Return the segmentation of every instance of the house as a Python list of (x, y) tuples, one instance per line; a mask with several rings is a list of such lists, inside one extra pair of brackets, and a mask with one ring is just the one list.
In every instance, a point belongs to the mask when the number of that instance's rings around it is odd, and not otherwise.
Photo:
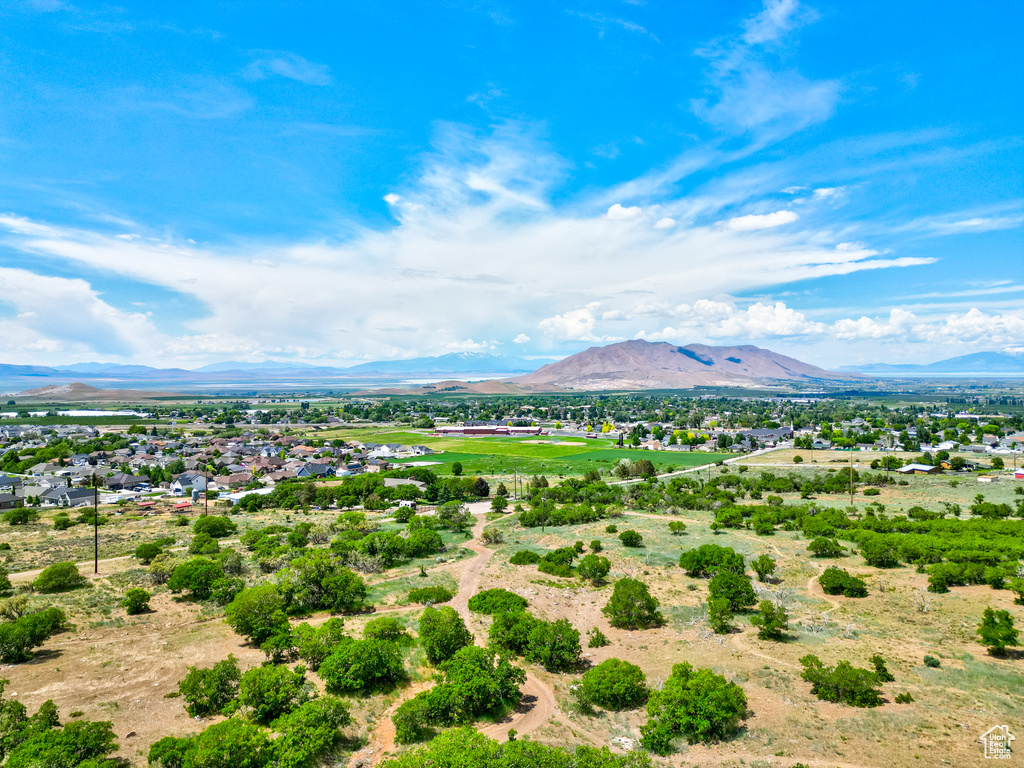
[(296, 469), (295, 476), (300, 478), (307, 477), (319, 477), (332, 476), (336, 473), (333, 466), (327, 464), (313, 463), (307, 463)]
[(1024, 480), (1024, 468), (1020, 469), (1016, 469), (1014, 472), (1014, 480)]
[(7, 510), (23, 506), (23, 500), (12, 493), (0, 493), (0, 510)]
[(60, 507), (79, 507), (93, 504), (97, 498), (95, 489), (89, 488), (72, 488), (64, 487), (52, 489), (42, 496), (43, 503), (48, 503)]
[(131, 490), (136, 489), (142, 485), (149, 485), (149, 476), (135, 476), (124, 473), (116, 473), (104, 479), (104, 485), (111, 490)]
[(193, 472), (185, 472), (180, 475), (171, 482), (169, 486), (170, 490), (176, 495), (184, 495), (194, 490), (202, 492), (206, 491), (206, 477), (201, 474)]
[(22, 487), (23, 483), (22, 479), (5, 475), (0, 475), (0, 492), (14, 494)]
[(942, 467), (916, 463), (912, 463), (895, 470), (902, 474), (942, 474), (942, 469), (940, 468)]

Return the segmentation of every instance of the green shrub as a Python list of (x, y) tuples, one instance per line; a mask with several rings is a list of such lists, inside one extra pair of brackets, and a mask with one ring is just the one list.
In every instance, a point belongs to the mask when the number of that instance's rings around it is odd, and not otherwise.
[(782, 606), (777, 606), (769, 600), (759, 602), (757, 614), (751, 617), (751, 624), (758, 628), (758, 635), (759, 639), (781, 640), (784, 636), (788, 629), (788, 616)]
[(924, 666), (931, 668), (938, 668), (942, 665), (939, 659), (930, 655), (925, 655), (923, 660)]
[(695, 549), (683, 552), (680, 558), (679, 564), (687, 573), (691, 577), (709, 577), (720, 571), (729, 571), (741, 575), (745, 570), (744, 558), (729, 547), (724, 547), (712, 544), (705, 544)]
[(375, 639), (355, 640), (349, 639), (342, 642), (321, 664), (318, 674), (324, 681), (328, 692), (338, 694), (368, 694), (392, 689), (407, 678), (399, 647), (394, 643)]
[(594, 584), (598, 584), (604, 581), (609, 574), (611, 565), (608, 559), (592, 553), (583, 557), (576, 568), (576, 572), (579, 577), (587, 580)]
[(237, 525), (229, 518), (225, 516), (207, 516), (196, 519), (193, 525), (193, 531), (195, 535), (206, 534), (213, 538), (222, 538), (234, 534), (237, 530)]
[(833, 566), (826, 569), (819, 578), (819, 582), (825, 594), (836, 595), (842, 594), (848, 597), (863, 597), (867, 596), (866, 584), (862, 579), (855, 577), (843, 570)]
[(1018, 631), (1014, 627), (1013, 619), (1008, 611), (986, 608), (983, 613), (983, 618), (976, 631), (979, 636), (981, 644), (985, 645), (993, 655), (1003, 655), (1007, 647), (1020, 645), (1018, 638)]
[(514, 565), (524, 565), (535, 564), (540, 561), (542, 556), (535, 552), (528, 550), (520, 550), (513, 555), (509, 560), (510, 563)]
[(43, 570), (31, 585), (34, 590), (45, 594), (58, 593), (78, 588), (86, 584), (86, 578), (79, 573), (76, 564), (69, 562), (60, 562), (52, 565)]
[(213, 562), (204, 558), (194, 558), (176, 566), (168, 582), (168, 587), (173, 594), (188, 590), (196, 600), (208, 600), (212, 596), (213, 584), (224, 576), (223, 571)]
[(761, 554), (751, 562), (751, 567), (757, 575), (759, 581), (764, 582), (774, 574), (776, 567), (776, 563), (774, 559), (766, 554)]
[(517, 594), (501, 588), (495, 588), (480, 592), (469, 599), (468, 604), (469, 610), (480, 613), (491, 615), (501, 612), (524, 610), (528, 607), (528, 601)]
[(424, 604), (435, 604), (448, 602), (454, 597), (454, 593), (442, 586), (429, 586), (410, 590), (408, 594), (408, 599), (412, 602)]
[(589, 547), (592, 553), (597, 553), (601, 552), (603, 548), (600, 539), (596, 539), (591, 541)]
[(124, 599), (121, 604), (125, 608), (128, 615), (136, 615), (150, 611), (149, 603), (151, 596), (149, 592), (141, 588), (133, 588), (128, 590)]
[(324, 660), (333, 652), (334, 648), (346, 638), (344, 634), (344, 620), (339, 617), (333, 617), (317, 628), (305, 623), (297, 626), (291, 632), (292, 643), (296, 653), (313, 671), (317, 671)]
[(248, 638), (253, 645), (259, 646), (276, 634), (289, 629), (288, 619), (284, 612), (285, 601), (275, 586), (267, 584), (243, 590), (225, 607), (225, 621), (239, 634)]
[(876, 654), (869, 659), (875, 670), (876, 677), (880, 683), (891, 682), (895, 680), (895, 678), (888, 670), (882, 656)]
[(609, 645), (609, 641), (602, 631), (598, 627), (593, 627), (588, 632), (588, 648), (599, 648)]
[(489, 645), (516, 655), (525, 655), (530, 643), (530, 637), (533, 630), (541, 621), (525, 611), (520, 612), (500, 613), (494, 616), (489, 632)]
[(284, 666), (265, 665), (248, 670), (241, 678), (238, 690), (238, 700), (241, 705), (251, 709), (253, 721), (268, 726), (272, 721), (304, 703), (310, 698), (315, 689), (305, 678), (304, 670), (300, 667), (294, 672)]
[(382, 640), (402, 644), (412, 642), (412, 637), (407, 633), (406, 628), (399, 620), (391, 616), (382, 616), (370, 620), (365, 626), (363, 632), (364, 638)]
[(896, 695), (895, 699), (895, 703), (900, 704), (910, 703), (914, 702), (914, 698), (912, 696), (909, 692), (905, 692)]
[(729, 634), (732, 630), (732, 621), (734, 617), (734, 613), (729, 600), (721, 597), (708, 599), (708, 623), (712, 630), (716, 634)]
[(638, 548), (643, 546), (643, 536), (634, 530), (628, 530), (620, 533), (619, 538), (624, 546), (630, 548)]
[(525, 656), (528, 661), (541, 664), (547, 671), (570, 671), (578, 668), (582, 660), (581, 655), (580, 634), (567, 619), (560, 619), (553, 622), (538, 621), (531, 630)]
[(431, 663), (437, 664), (450, 658), (461, 648), (473, 644), (473, 637), (454, 608), (445, 606), (439, 609), (428, 607), (422, 613), (419, 622), (419, 631), (421, 643)]
[(219, 543), (207, 533), (201, 533), (195, 535), (189, 545), (188, 549), (188, 553), (194, 555), (213, 555), (219, 553), (220, 549)]
[(649, 693), (645, 675), (640, 668), (628, 662), (613, 658), (605, 661), (589, 670), (582, 676), (581, 683), (583, 693), (587, 701), (608, 710), (622, 710), (633, 709), (646, 703)]
[(134, 552), (134, 557), (144, 565), (149, 565), (155, 557), (161, 554), (162, 548), (154, 543), (148, 542), (138, 545)]
[(754, 605), (757, 601), (751, 580), (748, 577), (720, 569), (712, 578), (709, 583), (709, 595), (711, 599), (723, 598), (729, 601), (732, 612), (741, 611)]
[(617, 526), (614, 524), (610, 524), (605, 527), (605, 532), (610, 534), (614, 534), (618, 532)]
[(875, 707), (883, 702), (877, 686), (878, 680), (876, 673), (869, 670), (854, 667), (847, 661), (840, 661), (835, 666), (825, 667), (818, 657), (810, 654), (801, 658), (800, 662), (803, 667), (802, 679), (811, 683), (811, 693), (820, 699), (857, 707)]
[(234, 701), (238, 693), (241, 676), (237, 661), (233, 655), (229, 655), (227, 659), (217, 663), (211, 668), (200, 669), (195, 667), (190, 667), (187, 675), (179, 684), (179, 692), (182, 697), (186, 711), (191, 717), (205, 717), (224, 712)]
[(808, 545), (807, 549), (814, 557), (825, 558), (837, 558), (842, 556), (846, 549), (836, 540), (837, 539), (820, 536), (813, 539)]
[[(55, 607), (34, 613), (21, 616), (11, 621), (0, 623), (0, 662), (7, 664), (17, 664), (31, 659), (33, 649), (41, 645), (55, 633), (64, 627), (67, 619), (63, 611)], [(2, 683), (0, 683), (0, 692), (2, 692)]]
[(602, 611), (609, 619), (612, 626), (628, 629), (638, 629), (659, 626), (665, 621), (658, 609), (660, 602), (649, 593), (647, 585), (635, 579), (623, 578), (615, 583), (612, 596)]
[(324, 758), (339, 750), (343, 746), (344, 738), (339, 729), (351, 723), (349, 712), (341, 700), (333, 696), (324, 696), (304, 703), (274, 722), (271, 727), (281, 735), (273, 742), (277, 766), (281, 768), (303, 768), (325, 764)]
[(641, 729), (643, 747), (661, 755), (671, 754), (673, 738), (683, 737), (690, 743), (712, 743), (732, 737), (738, 732), (742, 721), (748, 717), (747, 700), (742, 688), (708, 669), (695, 669), (686, 662), (673, 666), (672, 672), (660, 691), (652, 691), (647, 706), (648, 721)]

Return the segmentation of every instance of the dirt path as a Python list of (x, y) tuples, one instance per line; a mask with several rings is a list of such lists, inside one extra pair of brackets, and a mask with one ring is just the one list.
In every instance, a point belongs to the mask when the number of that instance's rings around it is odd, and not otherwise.
[[(516, 709), (501, 721), (478, 727), (479, 731), (490, 738), (505, 739), (513, 727), (519, 734), (527, 734), (545, 725), (550, 717), (558, 711), (552, 689), (533, 674), (527, 672), (520, 702)], [(477, 592), (482, 575), (494, 551), (481, 543), (489, 505), (486, 501), (467, 505), (476, 520), (472, 532), (472, 539), (461, 545), (477, 554), (473, 559), (461, 563), (458, 592), (449, 603), (459, 614), (472, 632), (473, 623), (468, 607), (469, 598)], [(408, 688), (403, 697), (384, 713), (370, 736), (367, 752), (372, 751), (371, 762), (376, 765), (387, 753), (395, 750), (395, 733), (391, 715), (404, 702), (430, 686), (425, 684)], [(474, 639), (486, 646), (486, 638), (479, 638), (474, 631)], [(404, 610), (420, 608), (414, 605), (394, 608)]]

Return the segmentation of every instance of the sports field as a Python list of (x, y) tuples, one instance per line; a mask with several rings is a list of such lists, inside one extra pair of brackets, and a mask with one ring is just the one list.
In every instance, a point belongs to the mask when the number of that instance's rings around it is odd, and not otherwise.
[(531, 437), (488, 436), (484, 437), (435, 436), (414, 430), (360, 429), (356, 428), (320, 433), (321, 437), (410, 445), (424, 445), (436, 452), (428, 456), (396, 462), (438, 462), (434, 470), (447, 475), (452, 464), (459, 461), (464, 475), (547, 474), (561, 476), (581, 475), (592, 469), (607, 474), (618, 459), (649, 459), (663, 472), (718, 462), (730, 455), (696, 452), (652, 451), (617, 447), (614, 440), (601, 438)]

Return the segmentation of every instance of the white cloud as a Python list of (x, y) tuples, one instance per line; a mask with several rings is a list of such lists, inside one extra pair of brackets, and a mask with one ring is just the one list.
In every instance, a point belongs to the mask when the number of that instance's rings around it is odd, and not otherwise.
[(986, 217), (974, 217), (962, 220), (946, 221), (933, 221), (928, 224), (928, 228), (939, 234), (945, 235), (967, 233), (977, 233), (997, 230), (1017, 228), (1024, 222), (1024, 216), (1016, 216)]
[(833, 333), (836, 338), (848, 340), (859, 339), (879, 339), (905, 337), (909, 334), (917, 318), (914, 314), (898, 308), (893, 308), (887, 321), (881, 321), (863, 316), (858, 319), (840, 319), (833, 324)]
[(782, 48), (782, 40), (789, 31), (816, 18), (814, 12), (803, 8), (797, 0), (765, 0), (763, 12), (744, 22), (745, 32), (738, 38), (716, 41), (696, 52), (711, 61), (709, 80), (715, 97), (691, 100), (691, 107), (698, 116), (725, 132), (742, 134), (749, 133), (762, 140), (776, 140), (829, 118), (835, 109), (841, 88), (837, 80), (811, 81), (795, 70), (772, 66), (773, 53)]
[[(708, 320), (712, 334), (809, 334), (808, 318), (770, 303), (717, 315), (701, 299), (765, 291), (773, 286), (860, 271), (929, 263), (929, 259), (901, 257), (878, 258), (878, 252), (858, 242), (837, 249), (831, 229), (807, 226), (788, 210), (737, 219), (739, 226), (711, 224), (726, 212), (764, 203), (749, 199), (746, 184), (727, 185), (730, 195), (666, 198), (629, 208), (603, 197), (579, 199), (555, 208), (551, 201), (567, 163), (545, 147), (532, 128), (508, 123), (485, 135), (457, 126), (442, 126), (418, 176), (385, 198), (397, 223), (380, 231), (346, 222), (344, 240), (243, 242), (235, 246), (201, 246), (184, 239), (159, 237), (134, 224), (141, 237), (125, 240), (123, 223), (110, 234), (0, 215), (0, 243), (40, 270), (53, 263), (97, 277), (79, 287), (100, 301), (97, 287), (110, 280), (129, 302), (132, 283), (155, 286), (186, 301), (146, 301), (156, 317), (120, 315), (92, 337), (118, 338), (126, 356), (153, 364), (191, 365), (229, 356), (250, 359), (258, 355), (331, 362), (442, 353), (461, 344), (532, 344), (540, 352), (576, 341), (600, 341), (623, 336), (623, 329), (612, 324), (640, 316), (680, 328), (685, 318), (670, 309), (688, 301), (695, 327)], [(42, 336), (75, 345), (75, 325), (64, 320)], [(654, 210), (677, 221), (673, 228), (656, 229)], [(39, 289), (17, 311), (38, 310)], [(183, 316), (171, 314), (173, 305), (200, 307)], [(540, 327), (533, 341), (515, 329)], [(623, 226), (623, 220), (648, 221), (653, 225)]]
[(799, 219), (798, 214), (788, 209), (771, 213), (758, 215), (754, 214), (731, 218), (726, 222), (726, 226), (733, 231), (752, 231), (772, 228), (792, 223)]
[(821, 334), (827, 329), (824, 324), (808, 320), (804, 314), (786, 306), (783, 302), (768, 304), (758, 302), (742, 310), (730, 303), (702, 299), (691, 305), (680, 305), (671, 312), (677, 321), (676, 327), (667, 327), (661, 331), (643, 336), (650, 339), (663, 339), (699, 336), (710, 339), (724, 338), (757, 339)]
[(776, 41), (787, 32), (801, 24), (809, 22), (816, 18), (816, 14), (809, 9), (803, 8), (798, 0), (764, 0), (764, 10), (744, 23), (745, 31), (743, 38), (747, 44), (762, 44)]
[(593, 333), (597, 323), (595, 312), (601, 305), (597, 302), (592, 302), (584, 307), (543, 319), (537, 324), (544, 334), (558, 341), (601, 341), (602, 339)]
[(623, 207), (620, 203), (615, 203), (607, 210), (606, 217), (608, 220), (617, 221), (634, 219), (642, 215), (642, 209), (636, 206), (630, 207)]
[(676, 220), (670, 217), (665, 217), (660, 219), (654, 224), (654, 228), (659, 230), (664, 229), (673, 229), (676, 225)]
[(454, 352), (493, 350), (497, 349), (499, 342), (495, 341), (485, 341), (477, 342), (471, 338), (463, 340), (459, 340), (445, 343), (441, 346), (445, 351)]
[(245, 76), (252, 80), (262, 80), (272, 74), (312, 85), (326, 86), (332, 82), (327, 65), (311, 62), (296, 54), (288, 52), (271, 52), (266, 51), (260, 52), (260, 57), (249, 64), (245, 71)]

